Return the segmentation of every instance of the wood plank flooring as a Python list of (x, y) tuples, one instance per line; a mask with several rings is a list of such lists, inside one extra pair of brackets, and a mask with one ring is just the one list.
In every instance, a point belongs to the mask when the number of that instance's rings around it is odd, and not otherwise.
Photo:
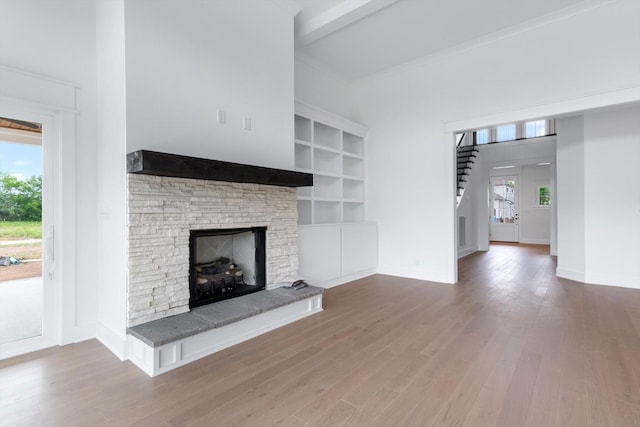
[(640, 290), (579, 284), (554, 277), (555, 263), (546, 246), (495, 244), (488, 253), (476, 253), (459, 261), (460, 283), (450, 285), (378, 275), (327, 290), (324, 297), (325, 311), (153, 379), (128, 362), (120, 362), (96, 340), (54, 348), (0, 362), (0, 425), (15, 426), (382, 426), (640, 426)]

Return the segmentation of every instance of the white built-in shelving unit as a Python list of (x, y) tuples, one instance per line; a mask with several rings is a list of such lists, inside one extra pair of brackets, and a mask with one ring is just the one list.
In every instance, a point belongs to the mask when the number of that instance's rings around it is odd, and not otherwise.
[(365, 222), (365, 150), (364, 137), (366, 129), (362, 126), (337, 117), (318, 113), (309, 108), (301, 107), (295, 117), (295, 164), (296, 170), (314, 174), (314, 186), (298, 188), (298, 221), (300, 225)]

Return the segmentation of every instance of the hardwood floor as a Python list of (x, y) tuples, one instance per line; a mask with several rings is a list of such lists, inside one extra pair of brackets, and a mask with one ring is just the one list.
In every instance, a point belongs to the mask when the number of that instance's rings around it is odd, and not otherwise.
[(325, 311), (153, 379), (128, 362), (120, 362), (96, 340), (51, 349), (0, 362), (0, 425), (105, 426), (434, 426), (640, 426), (640, 290), (579, 284), (554, 277), (555, 263), (546, 246), (494, 245), (489, 252), (470, 255), (460, 261), (460, 281), (456, 286), (379, 275), (327, 290), (324, 297)]

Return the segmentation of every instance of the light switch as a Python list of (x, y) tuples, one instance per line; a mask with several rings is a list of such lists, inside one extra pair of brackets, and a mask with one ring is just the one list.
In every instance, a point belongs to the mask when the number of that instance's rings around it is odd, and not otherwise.
[(251, 130), (251, 118), (247, 116), (243, 116), (243, 129), (247, 130)]
[(223, 110), (218, 109), (217, 112), (217, 123), (224, 124), (226, 121), (226, 112)]

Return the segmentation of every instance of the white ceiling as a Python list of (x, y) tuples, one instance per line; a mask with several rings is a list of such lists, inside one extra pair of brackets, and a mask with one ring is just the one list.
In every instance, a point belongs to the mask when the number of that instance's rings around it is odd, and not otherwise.
[(478, 38), (488, 36), (565, 9), (593, 3), (592, 0), (339, 0), (296, 0), (302, 10), (296, 17), (296, 39), (297, 53), (314, 61), (349, 79), (356, 79), (394, 67), (403, 63), (450, 49)]

